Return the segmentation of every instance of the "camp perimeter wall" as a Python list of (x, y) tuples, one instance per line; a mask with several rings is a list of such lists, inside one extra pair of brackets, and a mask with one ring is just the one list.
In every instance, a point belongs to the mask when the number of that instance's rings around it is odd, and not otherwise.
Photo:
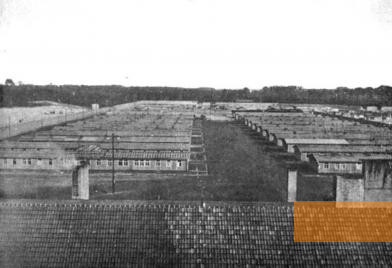
[(37, 120), (16, 124), (15, 124), (0, 128), (0, 139), (4, 139), (32, 131), (36, 130), (43, 127), (53, 126), (56, 125), (71, 121), (79, 120), (90, 117), (99, 113), (103, 113), (103, 111), (84, 111), (82, 112), (76, 113), (50, 117), (51, 118)]

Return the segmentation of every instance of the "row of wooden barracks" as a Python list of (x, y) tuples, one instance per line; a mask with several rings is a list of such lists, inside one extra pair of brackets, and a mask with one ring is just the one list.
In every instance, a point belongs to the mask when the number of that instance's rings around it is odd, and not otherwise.
[(358, 174), (362, 173), (362, 164), (361, 159), (368, 159), (374, 157), (378, 158), (382, 155), (388, 155), (392, 153), (392, 132), (390, 129), (360, 123), (351, 121), (345, 121), (332, 117), (316, 115), (311, 113), (307, 113), (251, 112), (235, 112), (235, 119), (240, 120), (249, 127), (258, 132), (264, 137), (278, 146), (282, 147), (290, 153), (294, 153), (300, 160), (310, 162), (319, 173), (341, 173)]
[(29, 133), (0, 142), (0, 169), (11, 169), (70, 170), (83, 161), (89, 161), (90, 170), (111, 170), (114, 162), (116, 170), (127, 171), (137, 170), (152, 171), (187, 171), (189, 162), (192, 132), (194, 117), (189, 113), (151, 113), (126, 111), (103, 115), (99, 115), (82, 121), (77, 121), (34, 132)]
[[(297, 176), (306, 177), (318, 180), (333, 180), (333, 193), (336, 201), (392, 201), (392, 130), (388, 128), (349, 120), (342, 120), (335, 117), (317, 115), (310, 112), (237, 112), (233, 116), (238, 120), (277, 146), (282, 147), (295, 161), (290, 160), (286, 163), (288, 170), (288, 202), (296, 201), (297, 189)], [(308, 166), (312, 172), (304, 170), (302, 166)]]

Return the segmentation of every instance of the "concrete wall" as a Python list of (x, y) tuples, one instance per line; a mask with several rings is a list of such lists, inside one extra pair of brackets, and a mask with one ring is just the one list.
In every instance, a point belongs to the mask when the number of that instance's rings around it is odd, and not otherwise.
[(336, 201), (363, 201), (364, 199), (364, 180), (360, 179), (346, 178), (343, 176), (338, 175), (336, 181)]
[(365, 180), (365, 201), (392, 201), (392, 160), (368, 160), (364, 162), (363, 176)]
[(366, 189), (365, 192), (365, 201), (392, 201), (392, 189)]
[(47, 118), (43, 120), (38, 120), (27, 122), (12, 125), (5, 127), (0, 128), (0, 139), (4, 139), (24, 133), (36, 130), (43, 127), (52, 126), (64, 123), (70, 121), (78, 120), (92, 116), (98, 113), (98, 111), (87, 111), (83, 112), (71, 114), (67, 114), (59, 116), (55, 116)]
[(72, 177), (72, 199), (76, 199), (87, 200), (89, 199), (89, 165), (87, 164), (82, 164), (81, 166), (77, 166), (73, 172)]
[(380, 188), (388, 189), (392, 189), (392, 161), (388, 161), (365, 161), (364, 168), (365, 188), (370, 189), (382, 189)]
[(363, 165), (363, 178), (359, 179), (350, 179), (343, 176), (337, 176), (336, 197), (337, 202), (338, 201), (392, 201), (392, 161), (382, 160), (366, 160)]
[(294, 170), (288, 169), (288, 190), (288, 202), (292, 202), (296, 201), (297, 195), (297, 170)]

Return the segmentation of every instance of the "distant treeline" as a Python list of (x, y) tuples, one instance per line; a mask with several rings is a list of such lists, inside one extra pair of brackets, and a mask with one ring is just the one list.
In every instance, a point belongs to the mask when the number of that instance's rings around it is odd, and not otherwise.
[(385, 105), (392, 106), (392, 87), (388, 86), (381, 86), (377, 88), (359, 88), (351, 89), (347, 88), (327, 89), (306, 89), (294, 86), (273, 86), (251, 91), (247, 88), (235, 90), (206, 88), (194, 88), (190, 89), (186, 88), (170, 87), (127, 87), (115, 85), (103, 86), (65, 85), (60, 86), (52, 85), (41, 86), (35, 85), (0, 85), (0, 104), (2, 107), (19, 106), (28, 106), (30, 101), (45, 100), (77, 105), (84, 106), (89, 106), (93, 103), (98, 103), (101, 107), (108, 106), (141, 100), (190, 100), (202, 102), (234, 102), (238, 100), (247, 100), (257, 102), (305, 103), (320, 104), (365, 105)]

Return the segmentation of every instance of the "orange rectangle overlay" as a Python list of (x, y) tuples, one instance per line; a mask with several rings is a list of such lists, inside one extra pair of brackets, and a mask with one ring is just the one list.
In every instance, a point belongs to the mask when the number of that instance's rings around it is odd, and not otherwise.
[(294, 204), (294, 242), (392, 242), (392, 201), (296, 201)]

